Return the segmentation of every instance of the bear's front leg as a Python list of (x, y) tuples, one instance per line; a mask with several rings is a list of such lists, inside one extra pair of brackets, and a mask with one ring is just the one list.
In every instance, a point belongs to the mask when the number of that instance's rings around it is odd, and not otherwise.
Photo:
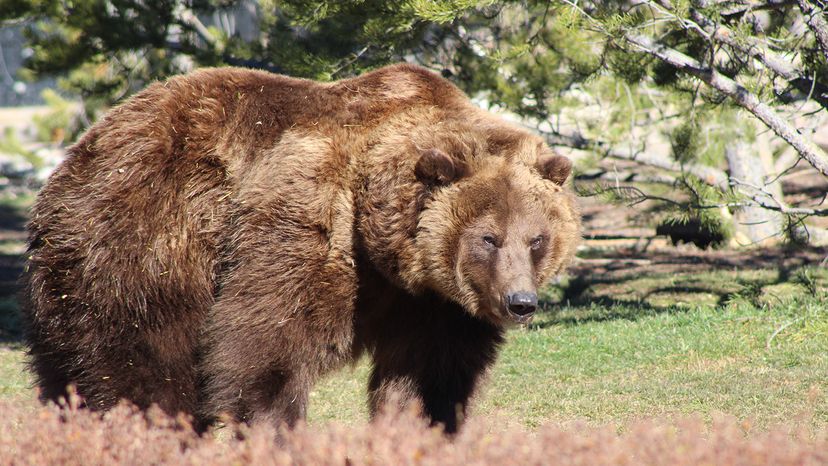
[(503, 341), (502, 330), (489, 323), (469, 315), (458, 306), (435, 298), (412, 298), (399, 302), (382, 317), (382, 324), (372, 327), (377, 331), (369, 331), (369, 345), (373, 358), (373, 369), (369, 382), (369, 397), (372, 415), (376, 415), (386, 401), (397, 401), (404, 405), (413, 402), (420, 403), (425, 414), (433, 424), (441, 424), (447, 433), (455, 433), (465, 417), (467, 404), (481, 376), (494, 361), (498, 345)]
[(473, 391), (474, 381), (470, 374), (456, 374), (448, 380), (431, 380), (423, 374), (397, 374), (392, 370), (385, 369), (375, 366), (372, 371), (369, 381), (369, 400), (372, 416), (376, 416), (382, 407), (390, 403), (399, 404), (402, 409), (414, 404), (420, 408), (430, 421), (432, 425), (442, 425), (446, 433), (455, 433), (462, 423), (465, 417), (468, 400)]

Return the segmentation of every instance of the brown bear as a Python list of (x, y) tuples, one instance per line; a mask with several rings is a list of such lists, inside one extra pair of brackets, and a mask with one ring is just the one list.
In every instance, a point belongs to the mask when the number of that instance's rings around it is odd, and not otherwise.
[(320, 376), (367, 353), (374, 363), (368, 389), (373, 412), (393, 390), (422, 405), (425, 416), (455, 432), (477, 382), (494, 360), (508, 322), (526, 322), (537, 306), (537, 288), (571, 261), (579, 235), (579, 218), (571, 192), (563, 187), (572, 163), (550, 151), (541, 139), (475, 107), (456, 86), (423, 68), (402, 63), (338, 82), (320, 83), (245, 69), (207, 69), (154, 84), (116, 108), (83, 135), (37, 197), (29, 226), (29, 261), (24, 294), (30, 361), (45, 399), (58, 399), (72, 383), (90, 408), (107, 409), (123, 397), (144, 408), (154, 403), (169, 413), (188, 412), (203, 426), (222, 413), (243, 421), (293, 424), (304, 416), (310, 387)]

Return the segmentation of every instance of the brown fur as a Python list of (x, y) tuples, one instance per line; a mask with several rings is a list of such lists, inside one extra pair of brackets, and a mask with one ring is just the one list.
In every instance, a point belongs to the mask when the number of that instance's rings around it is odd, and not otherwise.
[(396, 388), (421, 404), (429, 417), (455, 431), (479, 377), (493, 361), (509, 317), (502, 298), (517, 289), (534, 289), (570, 262), (578, 236), (579, 220), (571, 194), (560, 186), (569, 173), (568, 161), (550, 154), (538, 138), (506, 124), (474, 106), (452, 84), (421, 68), (398, 64), (349, 80), (323, 84), (253, 71), (228, 68), (204, 70), (153, 85), (108, 114), (81, 138), (38, 196), (30, 225), (30, 253), (25, 295), (31, 362), (46, 399), (58, 398), (72, 382), (91, 408), (107, 409), (122, 397), (145, 407), (155, 402), (168, 412), (190, 412), (204, 423), (224, 412), (250, 422), (293, 423), (304, 416), (309, 389), (318, 377), (367, 351), (375, 362), (369, 388), (374, 409)]

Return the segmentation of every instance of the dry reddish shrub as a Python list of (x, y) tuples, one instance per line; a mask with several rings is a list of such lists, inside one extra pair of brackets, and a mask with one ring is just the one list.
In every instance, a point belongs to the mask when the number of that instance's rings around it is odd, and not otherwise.
[(26, 409), (6, 400), (0, 402), (0, 464), (110, 465), (115, 464), (246, 464), (266, 465), (373, 464), (472, 465), (478, 464), (635, 465), (655, 464), (677, 466), (692, 464), (775, 465), (828, 464), (828, 432), (794, 432), (781, 428), (765, 432), (747, 434), (736, 420), (720, 419), (710, 425), (697, 421), (650, 421), (628, 426), (621, 435), (610, 427), (597, 428), (571, 424), (565, 428), (551, 425), (530, 431), (510, 423), (499, 425), (492, 419), (474, 419), (453, 439), (446, 438), (438, 430), (428, 427), (412, 410), (387, 412), (372, 423), (358, 427), (336, 425), (304, 426), (276, 433), (269, 428), (239, 426), (235, 435), (196, 435), (184, 419), (172, 419), (156, 411), (142, 413), (124, 403), (103, 416), (78, 408), (76, 401), (63, 408), (54, 405)]

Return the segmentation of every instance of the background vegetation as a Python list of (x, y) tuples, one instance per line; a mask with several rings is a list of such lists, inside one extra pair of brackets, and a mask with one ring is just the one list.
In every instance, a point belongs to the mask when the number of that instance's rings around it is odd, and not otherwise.
[(518, 122), (545, 135), (550, 143), (577, 157), (581, 182), (577, 187), (583, 193), (629, 204), (653, 199), (650, 223), (662, 225), (666, 233), (678, 226), (711, 232), (712, 242), (745, 245), (790, 242), (821, 244), (828, 242), (827, 222), (813, 219), (828, 216), (824, 195), (802, 191), (795, 181), (810, 173), (819, 174), (817, 185), (824, 188), (828, 171), (826, 105), (828, 101), (828, 23), (821, 0), (639, 0), (635, 1), (351, 0), (168, 0), (149, 2), (138, 0), (5, 0), (0, 19), (5, 24), (23, 24), (31, 46), (23, 77), (59, 76), (63, 91), (82, 100), (82, 110), (60, 135), (68, 143), (110, 106), (154, 81), (201, 66), (240, 65), (324, 80), (343, 78), (394, 61), (413, 61), (438, 71), (462, 87), (482, 104), (513, 115)]
[[(309, 425), (283, 435), (276, 447), (271, 432), (259, 429), (230, 436), (231, 427), (198, 439), (183, 421), (137, 414), (124, 407), (104, 417), (37, 404), (26, 370), (15, 294), (26, 251), (23, 227), (36, 183), (12, 179), (0, 193), (0, 413), (0, 462), (79, 464), (243, 462), (261, 464), (343, 462), (645, 464), (801, 464), (826, 462), (828, 415), (828, 250), (819, 247), (827, 235), (828, 62), (825, 5), (820, 0), (534, 1), (452, 0), (259, 0), (0, 0), (0, 25), (25, 28), (30, 54), (20, 78), (58, 76), (60, 89), (44, 96), (50, 112), (35, 122), (37, 139), (63, 149), (108, 109), (153, 81), (203, 66), (246, 66), (321, 80), (342, 79), (399, 60), (419, 63), (452, 80), (481, 105), (545, 136), (549, 143), (576, 160), (575, 188), (581, 195), (588, 237), (570, 274), (543, 290), (545, 309), (530, 326), (514, 328), (476, 403), (470, 425), (451, 444), (406, 413), (394, 413), (366, 426), (366, 361), (330, 376), (311, 393)], [(48, 169), (41, 156), (8, 131), (0, 140), (0, 152), (20, 154), (34, 171)], [(668, 247), (654, 238), (654, 231), (704, 247), (715, 245), (724, 249), (702, 252), (692, 246)], [(607, 208), (610, 201), (630, 208)], [(769, 248), (728, 250), (759, 245)]]

